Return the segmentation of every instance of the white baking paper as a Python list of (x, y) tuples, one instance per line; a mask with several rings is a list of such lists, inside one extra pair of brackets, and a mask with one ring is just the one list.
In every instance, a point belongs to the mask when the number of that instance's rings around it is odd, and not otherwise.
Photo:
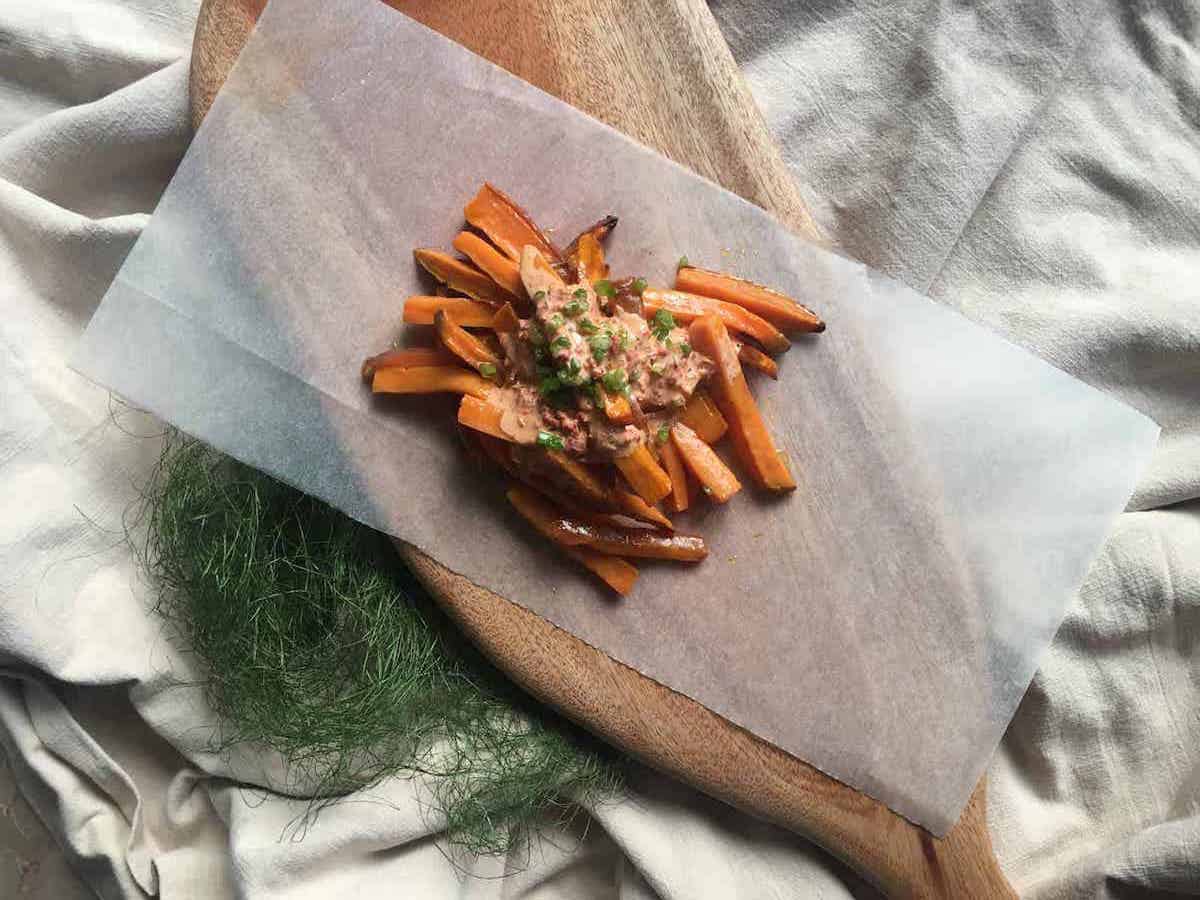
[[(909, 289), (790, 235), (762, 211), (625, 138), (373, 0), (273, 0), (162, 200), (87, 330), (74, 365), (89, 376), (241, 460), (264, 469), (431, 554), (451, 569), (535, 611), (608, 653), (939, 833), (955, 822), (1113, 518), (1123, 507), (1159, 430), (1143, 416)], [(607, 212), (622, 219), (608, 250), (616, 271), (667, 283), (679, 255), (780, 287), (821, 312), (830, 329), (798, 341), (782, 360), (779, 382), (756, 378), (754, 389), (801, 485), (787, 499), (764, 498), (747, 489), (725, 508), (704, 508), (679, 523), (706, 536), (713, 554), (698, 567), (646, 564), (634, 595), (620, 602), (541, 542), (507, 506), (495, 479), (475, 472), (457, 446), (453, 398), (373, 398), (358, 379), (361, 358), (395, 343), (404, 296), (428, 291), (410, 257), (414, 245), (447, 246), (461, 224), (461, 207), (485, 178), (502, 186), (563, 239)]]

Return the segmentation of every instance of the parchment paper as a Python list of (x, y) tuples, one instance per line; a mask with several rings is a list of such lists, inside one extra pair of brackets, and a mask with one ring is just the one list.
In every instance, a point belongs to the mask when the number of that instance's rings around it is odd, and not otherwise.
[[(612, 655), (941, 834), (960, 813), (1114, 515), (1122, 509), (1159, 430), (1147, 419), (950, 311), (864, 267), (796, 239), (758, 209), (652, 153), (373, 0), (272, 0), (163, 199), (90, 324), (74, 363), (82, 372), (183, 429), (425, 550), (451, 569), (534, 610)], [(474, 473), (457, 445), (451, 398), (372, 398), (358, 378), (360, 359), (396, 341), (404, 296), (428, 291), (410, 257), (412, 246), (447, 246), (461, 224), (460, 207), (485, 178), (503, 186), (564, 239), (605, 212), (622, 217), (608, 252), (616, 270), (667, 283), (678, 255), (779, 286), (820, 311), (830, 325), (825, 335), (802, 339), (782, 360), (780, 381), (757, 379), (753, 387), (801, 485), (784, 501), (743, 492), (726, 508), (700, 510), (679, 524), (706, 535), (713, 555), (697, 567), (646, 564), (634, 596), (619, 602), (540, 541), (506, 505), (496, 480)]]

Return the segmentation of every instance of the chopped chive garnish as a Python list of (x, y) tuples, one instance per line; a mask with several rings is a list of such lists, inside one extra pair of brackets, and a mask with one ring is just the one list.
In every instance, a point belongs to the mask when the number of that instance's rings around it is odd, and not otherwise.
[(605, 297), (611, 298), (616, 296), (616, 290), (610, 281), (601, 279), (595, 282), (593, 287), (597, 295)]
[(537, 434), (537, 445), (547, 449), (560, 450), (564, 449), (565, 444), (561, 436), (549, 431), (539, 430)]
[(621, 393), (627, 390), (626, 372), (622, 369), (618, 368), (605, 373), (602, 379), (605, 389), (611, 393)]
[(599, 331), (599, 327), (589, 319), (585, 318), (578, 323), (578, 327), (581, 332), (585, 334), (592, 335)]
[(544, 397), (549, 395), (561, 389), (563, 385), (559, 378), (554, 375), (547, 375), (542, 378), (539, 384), (539, 393)]
[(663, 341), (667, 340), (672, 329), (676, 328), (676, 322), (672, 314), (667, 309), (659, 309), (655, 314), (651, 326), (651, 331), (658, 340)]
[(556, 376), (563, 385), (572, 386), (577, 386), (582, 383), (581, 366), (577, 359), (571, 358), (565, 366), (557, 370)]
[(678, 261), (677, 265), (677, 269), (690, 266), (690, 264), (687, 256), (683, 254)]
[(692, 351), (692, 348), (690, 344), (686, 342), (682, 342), (680, 345), (680, 350), (683, 356), (686, 357), (690, 355)]
[(546, 290), (537, 290), (533, 295), (532, 300), (537, 301), (546, 298)]
[(619, 334), (619, 342), (618, 346), (621, 351), (627, 350), (631, 342), (631, 337), (629, 333), (626, 329), (622, 328)]
[(580, 300), (586, 300), (587, 292), (585, 288), (581, 287), (573, 291), (573, 297)]
[(564, 306), (562, 311), (563, 315), (572, 318), (579, 316), (587, 310), (587, 304), (582, 300), (575, 299), (569, 302)]
[(606, 332), (593, 335), (589, 340), (589, 344), (591, 348), (593, 356), (596, 362), (601, 362), (608, 354), (611, 347), (612, 340), (610, 335)]
[(560, 335), (553, 340), (550, 344), (551, 349), (568, 349), (570, 346), (570, 339), (565, 335)]
[(486, 379), (494, 379), (497, 373), (497, 368), (494, 364), (487, 362), (482, 362), (478, 368), (479, 374)]
[(669, 437), (669, 430), (667, 424), (662, 424), (657, 431), (657, 441), (660, 443), (666, 443)]
[(647, 281), (643, 278), (639, 277), (634, 280), (631, 288), (633, 293), (640, 296), (647, 287)]
[(545, 343), (546, 338), (541, 328), (534, 322), (530, 322), (527, 329), (527, 337), (531, 344), (538, 346)]

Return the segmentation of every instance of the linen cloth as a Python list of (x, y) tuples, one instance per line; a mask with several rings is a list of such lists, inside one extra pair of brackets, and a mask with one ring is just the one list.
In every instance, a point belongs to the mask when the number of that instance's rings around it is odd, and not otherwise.
[[(1004, 740), (990, 770), (990, 823), (1002, 865), (1023, 898), (1114, 898), (1200, 895), (1200, 161), (1196, 10), (1184, 3), (1069, 2), (848, 4), (755, 0), (712, 7), (822, 227), (854, 255), (957, 308), (1157, 419), (1165, 433), (1127, 512), (1119, 518)], [(141, 576), (123, 533), (156, 453), (159, 424), (116, 403), (63, 365), (188, 142), (186, 76), (196, 0), (50, 0), (37, 4), (0, 0), (0, 423), (0, 734), (25, 793), (99, 897), (326, 897), (332, 894), (541, 898), (872, 897), (872, 892), (804, 840), (744, 816), (654, 773), (636, 772), (627, 796), (592, 808), (584, 819), (509, 859), (466, 859), (447, 850), (417, 780), (396, 779), (306, 820), (306, 801), (263, 792), (279, 762), (250, 748), (222, 756), (207, 751), (215, 722), (195, 685), (195, 664), (153, 613), (154, 589)]]

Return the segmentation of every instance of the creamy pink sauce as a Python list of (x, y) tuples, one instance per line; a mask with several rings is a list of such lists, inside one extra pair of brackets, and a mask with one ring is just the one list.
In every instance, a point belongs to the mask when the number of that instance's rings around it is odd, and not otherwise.
[[(649, 438), (657, 439), (664, 424), (667, 428), (701, 382), (713, 371), (713, 362), (688, 346), (686, 331), (661, 317), (650, 322), (638, 315), (618, 308), (610, 315), (602, 309), (592, 285), (548, 286), (531, 292), (535, 314), (516, 333), (499, 335), (506, 362), (507, 382), (495, 392), (493, 403), (502, 409), (501, 427), (517, 444), (561, 443), (564, 451), (583, 458), (608, 459), (629, 454)], [(610, 395), (624, 394), (637, 413), (638, 424), (619, 424), (608, 420), (603, 411), (601, 390)]]

